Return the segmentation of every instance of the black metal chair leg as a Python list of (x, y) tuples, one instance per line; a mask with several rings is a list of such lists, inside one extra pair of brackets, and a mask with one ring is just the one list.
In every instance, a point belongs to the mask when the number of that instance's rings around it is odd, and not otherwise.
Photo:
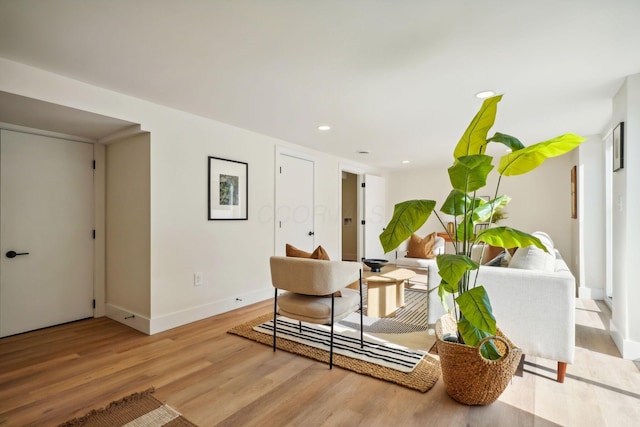
[(361, 348), (363, 348), (363, 307), (362, 286), (362, 270), (360, 270), (359, 284), (360, 292), (360, 332)]
[(333, 361), (333, 345), (334, 323), (334, 305), (335, 297), (332, 293), (331, 300), (331, 323), (330, 344), (330, 369), (332, 369)]
[(273, 350), (275, 353), (276, 349), (276, 335), (277, 323), (276, 319), (277, 311), (277, 305), (278, 289), (276, 288), (275, 290), (274, 307), (273, 330)]

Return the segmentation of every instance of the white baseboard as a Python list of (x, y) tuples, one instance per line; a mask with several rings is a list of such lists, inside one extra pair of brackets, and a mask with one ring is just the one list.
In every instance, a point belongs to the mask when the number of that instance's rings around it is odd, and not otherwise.
[(274, 296), (274, 288), (267, 288), (262, 290), (250, 292), (233, 297), (194, 307), (165, 315), (152, 318), (150, 325), (150, 335), (154, 334), (180, 326), (200, 320), (271, 298)]
[(150, 335), (150, 319), (147, 317), (112, 304), (107, 303), (105, 306), (105, 316), (135, 329), (148, 335)]
[(624, 338), (615, 324), (612, 319), (610, 321), (609, 327), (610, 329), (610, 334), (622, 356), (624, 359), (637, 361), (640, 360), (640, 342), (637, 342), (625, 339)]
[(605, 299), (604, 289), (596, 288), (592, 288), (581, 286), (578, 289), (578, 296), (580, 299), (603, 300)]

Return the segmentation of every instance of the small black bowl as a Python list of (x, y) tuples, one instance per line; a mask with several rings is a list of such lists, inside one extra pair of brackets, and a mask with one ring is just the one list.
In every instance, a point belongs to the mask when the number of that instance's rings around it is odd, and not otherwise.
[(382, 267), (389, 262), (385, 259), (364, 259), (363, 262), (369, 267), (370, 267), (372, 272), (380, 272)]

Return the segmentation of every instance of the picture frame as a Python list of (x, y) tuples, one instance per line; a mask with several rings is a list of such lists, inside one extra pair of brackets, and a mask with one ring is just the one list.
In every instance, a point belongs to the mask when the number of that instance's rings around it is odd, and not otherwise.
[(239, 161), (210, 156), (208, 156), (208, 220), (248, 220), (248, 163)]
[(612, 134), (613, 136), (613, 170), (614, 172), (624, 167), (624, 122), (620, 122), (614, 129)]
[(571, 169), (571, 218), (576, 219), (577, 217), (577, 167), (575, 164)]

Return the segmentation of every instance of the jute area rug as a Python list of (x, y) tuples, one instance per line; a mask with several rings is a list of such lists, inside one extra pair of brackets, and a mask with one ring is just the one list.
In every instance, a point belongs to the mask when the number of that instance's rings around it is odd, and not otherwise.
[(121, 427), (125, 426), (132, 427), (158, 427), (162, 426), (175, 427), (197, 427), (172, 408), (164, 404), (152, 395), (154, 388), (142, 392), (133, 394), (111, 403), (103, 409), (94, 410), (82, 417), (73, 419), (60, 425), (59, 427)]
[[(334, 365), (354, 372), (390, 382), (425, 393), (434, 386), (441, 374), (439, 361), (431, 355), (426, 355), (417, 365), (413, 371), (407, 373), (362, 360), (334, 353)], [(255, 331), (254, 327), (272, 319), (273, 314), (269, 313), (233, 328), (227, 332), (270, 346), (273, 342), (271, 335)], [(275, 345), (279, 349), (329, 364), (329, 352), (290, 340), (278, 338)]]

